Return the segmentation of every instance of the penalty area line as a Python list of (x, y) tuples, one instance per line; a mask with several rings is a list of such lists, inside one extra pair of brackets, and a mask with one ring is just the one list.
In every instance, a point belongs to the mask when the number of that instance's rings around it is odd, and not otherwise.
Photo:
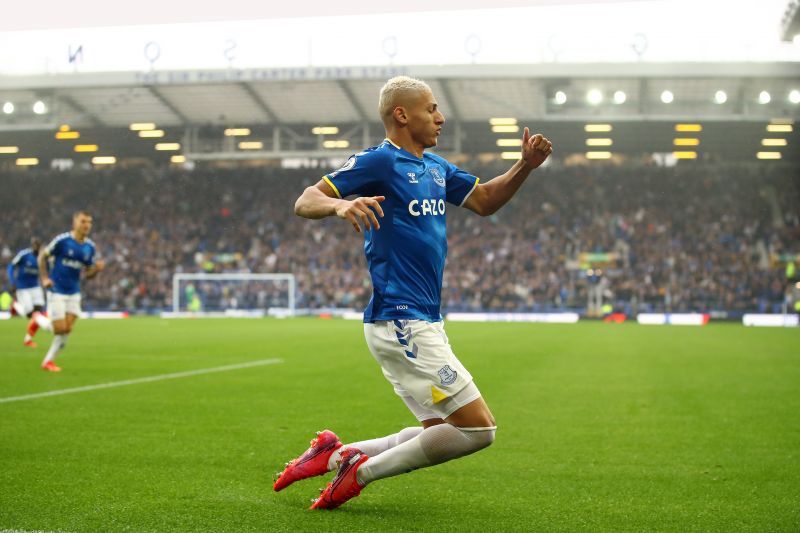
[(273, 358), (208, 368), (151, 376), (139, 378), (84, 386), (16, 396), (0, 398), (0, 404), (29, 400), (47, 397), (63, 395), (133, 385), (175, 379), (242, 369), (284, 363), (282, 359)]

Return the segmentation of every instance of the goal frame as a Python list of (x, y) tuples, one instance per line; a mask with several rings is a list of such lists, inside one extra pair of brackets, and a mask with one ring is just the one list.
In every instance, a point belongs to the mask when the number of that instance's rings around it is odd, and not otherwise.
[(172, 307), (173, 313), (180, 313), (180, 282), (188, 280), (203, 281), (288, 281), (288, 307), (290, 315), (294, 317), (296, 310), (295, 294), (296, 288), (296, 279), (294, 274), (286, 273), (274, 273), (270, 274), (264, 273), (174, 273), (172, 279)]

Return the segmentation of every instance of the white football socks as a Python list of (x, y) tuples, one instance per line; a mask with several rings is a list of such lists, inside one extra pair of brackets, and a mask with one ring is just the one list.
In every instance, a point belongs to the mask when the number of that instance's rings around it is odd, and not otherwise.
[(70, 334), (58, 334), (54, 336), (54, 337), (51, 345), (42, 363), (43, 365), (53, 360), (60, 351), (66, 346), (66, 342)]
[(415, 437), (374, 457), (371, 457), (360, 466), (357, 472), (357, 479), (360, 484), (365, 485), (373, 481), (409, 472), (417, 469), (435, 465), (473, 453), (490, 445), (494, 440), (496, 427), (459, 428), (447, 423), (428, 428)]
[(23, 317), (26, 315), (25, 310), (19, 302), (15, 301), (12, 302), (12, 307), (13, 307), (18, 316)]
[(329, 471), (336, 469), (342, 451), (347, 447), (354, 447), (360, 450), (370, 457), (376, 456), (390, 449), (419, 435), (424, 429), (420, 426), (405, 428), (398, 433), (387, 436), (345, 445), (341, 447), (332, 454), (329, 460), (328, 467)]
[(52, 332), (52, 323), (50, 319), (42, 313), (38, 312), (34, 312), (32, 317), (40, 328), (47, 330)]

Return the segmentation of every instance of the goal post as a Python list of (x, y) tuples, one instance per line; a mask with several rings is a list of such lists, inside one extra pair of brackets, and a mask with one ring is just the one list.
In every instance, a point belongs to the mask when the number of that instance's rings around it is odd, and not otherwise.
[(263, 311), (267, 313), (271, 307), (285, 310), (291, 316), (295, 315), (295, 302), (296, 280), (294, 274), (284, 273), (267, 274), (263, 273), (174, 273), (172, 280), (172, 313), (191, 312), (199, 314), (210, 312), (226, 312), (231, 310), (244, 311)]

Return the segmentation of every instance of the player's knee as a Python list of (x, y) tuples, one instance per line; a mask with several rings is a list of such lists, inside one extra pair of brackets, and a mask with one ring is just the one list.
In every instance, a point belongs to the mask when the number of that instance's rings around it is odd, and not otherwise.
[(486, 427), (462, 427), (458, 428), (464, 436), (468, 438), (474, 447), (474, 452), (490, 446), (495, 440), (496, 427), (492, 426)]

